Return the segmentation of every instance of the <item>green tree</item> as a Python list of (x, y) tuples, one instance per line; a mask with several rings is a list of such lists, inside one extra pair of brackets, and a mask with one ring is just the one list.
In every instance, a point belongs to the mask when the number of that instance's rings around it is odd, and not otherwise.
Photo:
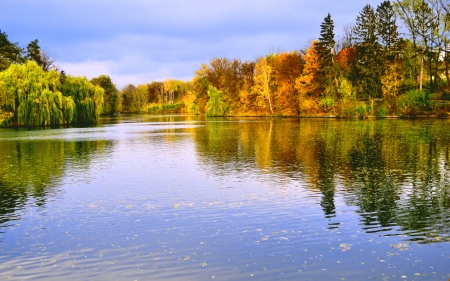
[(43, 66), (43, 62), (41, 58), (41, 46), (40, 48), (38, 39), (35, 39), (28, 44), (26, 48), (26, 55), (25, 57), (26, 59), (35, 61), (39, 66)]
[(224, 116), (225, 111), (224, 104), (224, 93), (218, 90), (213, 86), (211, 84), (208, 89), (208, 92), (209, 100), (207, 103), (207, 108), (206, 115), (209, 116)]
[(396, 21), (396, 15), (391, 2), (387, 0), (382, 2), (377, 8), (376, 12), (377, 18), (377, 31), (382, 51), (382, 56), (384, 61), (392, 62), (399, 57), (400, 48), (400, 44), (398, 28)]
[(63, 95), (60, 90), (60, 79), (59, 74), (55, 71), (46, 72), (33, 61), (30, 61), (22, 65), (12, 65), (5, 71), (0, 73), (0, 84), (2, 84), (3, 102), (2, 108), (7, 108), (14, 113), (14, 118), (19, 124), (27, 126), (50, 125), (56, 125), (72, 123), (76, 115), (76, 104), (71, 96)]
[(334, 23), (332, 19), (330, 14), (328, 13), (321, 25), (320, 37), (317, 46), (317, 52), (319, 56), (319, 66), (318, 73), (320, 76), (320, 78), (322, 89), (326, 94), (334, 95), (336, 92), (338, 81), (337, 83), (338, 71), (339, 67), (335, 63), (335, 55), (333, 50), (335, 46), (334, 29)]
[(13, 43), (8, 40), (8, 37), (6, 33), (0, 31), (0, 71), (3, 71), (7, 69), (11, 64), (18, 63), (22, 63), (23, 59), (22, 55), (23, 53), (23, 49), (18, 46), (18, 43)]
[(381, 83), (380, 80), (381, 75), (380, 48), (377, 35), (377, 19), (375, 11), (370, 5), (366, 5), (357, 17), (354, 29), (355, 42), (358, 53), (359, 59), (358, 63), (360, 91), (362, 93), (370, 98), (380, 97), (381, 93), (380, 88)]
[(112, 114), (119, 113), (121, 109), (121, 103), (119, 93), (116, 87), (109, 76), (105, 75), (100, 75), (99, 77), (91, 79), (91, 83), (95, 85), (99, 86), (104, 89), (104, 101), (103, 114)]
[[(103, 110), (104, 97), (104, 90), (99, 86), (94, 85), (89, 82), (86, 77), (79, 77), (67, 76), (63, 85), (61, 86), (63, 95), (72, 99), (76, 107), (74, 114), (72, 123), (83, 124), (89, 124), (96, 123)], [(53, 72), (57, 71), (50, 71)]]
[(128, 113), (138, 112), (137, 111), (137, 105), (136, 107), (137, 102), (136, 95), (135, 97), (136, 88), (133, 84), (129, 84), (123, 88), (120, 92), (120, 95), (122, 103), (122, 111)]
[[(419, 86), (419, 90), (422, 91), (424, 77), (425, 59), (428, 54), (432, 54), (431, 44), (434, 40), (434, 36), (437, 32), (438, 23), (437, 23), (432, 9), (427, 2), (418, 0), (405, 0), (399, 1), (396, 2), (397, 11), (404, 22), (413, 40), (417, 55), (420, 59)], [(446, 21), (448, 21), (448, 17), (446, 17)], [(444, 49), (448, 48), (445, 45)], [(432, 76), (430, 73), (430, 80)]]

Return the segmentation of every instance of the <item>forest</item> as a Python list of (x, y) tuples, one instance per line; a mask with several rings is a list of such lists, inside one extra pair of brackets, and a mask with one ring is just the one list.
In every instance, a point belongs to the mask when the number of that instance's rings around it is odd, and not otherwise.
[(304, 49), (280, 52), (271, 52), (252, 61), (243, 61), (237, 58), (216, 57), (201, 65), (191, 81), (169, 79), (137, 85), (130, 84), (119, 90), (109, 76), (102, 75), (89, 81), (83, 77), (72, 77), (56, 66), (54, 60), (38, 46), (38, 40), (31, 41), (25, 49), (9, 41), (5, 32), (0, 32), (0, 125), (53, 125), (87, 123), (95, 123), (100, 114), (135, 113), (179, 113), (202, 114), (209, 116), (321, 116), (358, 118), (373, 117), (409, 117), (426, 116), (447, 117), (450, 106), (450, 4), (443, 0), (399, 0), (382, 2), (376, 7), (364, 6), (352, 25), (345, 26), (339, 36), (335, 36), (333, 17), (327, 13), (320, 26), (320, 35)]

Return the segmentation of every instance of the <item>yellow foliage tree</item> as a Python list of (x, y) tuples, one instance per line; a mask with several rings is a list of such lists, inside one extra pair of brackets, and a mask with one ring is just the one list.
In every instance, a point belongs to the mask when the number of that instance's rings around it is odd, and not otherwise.
[(400, 64), (394, 62), (387, 65), (384, 75), (381, 77), (382, 89), (383, 98), (392, 106), (395, 105), (396, 99), (400, 91), (400, 88), (402, 84), (402, 69)]
[(268, 63), (266, 58), (263, 57), (258, 59), (255, 68), (254, 81), (255, 85), (253, 87), (254, 92), (258, 93), (260, 98), (258, 104), (263, 107), (267, 100), (269, 106), (270, 111), (273, 115), (273, 110), (270, 85), (271, 83), (272, 67)]

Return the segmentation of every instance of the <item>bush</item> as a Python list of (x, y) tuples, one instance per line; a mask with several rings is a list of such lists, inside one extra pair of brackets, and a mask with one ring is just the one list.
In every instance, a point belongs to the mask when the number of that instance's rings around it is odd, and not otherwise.
[(382, 105), (379, 109), (379, 116), (382, 117), (386, 117), (388, 115), (388, 111), (386, 107), (384, 106), (386, 105)]
[(344, 116), (349, 117), (354, 117), (356, 116), (361, 117), (365, 117), (369, 114), (371, 110), (371, 106), (367, 105), (363, 102), (358, 102), (356, 103), (349, 103), (343, 106), (341, 114)]
[(336, 102), (334, 98), (329, 96), (327, 97), (325, 97), (319, 100), (319, 106), (326, 112), (328, 112), (336, 106)]
[(402, 114), (413, 115), (426, 112), (431, 110), (432, 104), (429, 91), (412, 90), (401, 96), (398, 101), (398, 107)]

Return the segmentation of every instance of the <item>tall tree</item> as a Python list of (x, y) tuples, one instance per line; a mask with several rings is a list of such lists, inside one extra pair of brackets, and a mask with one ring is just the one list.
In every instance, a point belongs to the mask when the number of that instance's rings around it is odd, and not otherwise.
[(380, 80), (381, 74), (380, 49), (377, 33), (377, 19), (375, 11), (372, 6), (366, 5), (357, 17), (354, 32), (356, 46), (358, 53), (359, 61), (358, 65), (359, 71), (360, 90), (362, 94), (366, 95), (371, 98), (373, 104), (373, 98), (381, 96), (380, 86), (381, 84)]
[(8, 40), (8, 37), (6, 33), (0, 31), (0, 71), (6, 70), (11, 64), (18, 63), (22, 63), (23, 59), (22, 55), (23, 53), (23, 49), (18, 46), (18, 43), (13, 43)]
[(26, 56), (25, 56), (27, 59), (35, 61), (39, 66), (42, 66), (43, 63), (41, 57), (41, 48), (40, 48), (38, 39), (35, 39), (28, 44), (26, 48)]
[(383, 60), (391, 62), (398, 58), (399, 52), (399, 35), (395, 12), (391, 3), (389, 0), (385, 0), (377, 8), (376, 12), (377, 18), (377, 29), (379, 40), (381, 47)]
[(335, 45), (334, 30), (334, 23), (332, 19), (330, 14), (328, 13), (321, 25), (320, 37), (319, 38), (317, 51), (319, 56), (319, 67), (318, 72), (320, 76), (322, 91), (328, 94), (335, 94), (337, 86), (337, 72), (338, 68), (335, 64), (334, 57), (335, 57), (334, 50)]
[(397, 0), (396, 3), (398, 13), (404, 22), (413, 40), (414, 45), (420, 58), (419, 88), (421, 91), (423, 87), (425, 59), (427, 55), (432, 53), (431, 43), (435, 40), (433, 34), (436, 34), (436, 27), (438, 26), (432, 10), (428, 3), (422, 0)]
[(264, 104), (267, 100), (269, 106), (270, 112), (272, 115), (274, 114), (272, 102), (271, 84), (272, 80), (272, 68), (269, 64), (267, 58), (261, 56), (257, 61), (255, 68), (254, 80), (255, 82), (254, 89), (256, 93), (260, 95), (262, 102), (258, 103), (262, 106), (264, 106)]
[(91, 79), (91, 83), (95, 85), (99, 86), (104, 89), (104, 101), (103, 114), (110, 114), (119, 113), (121, 109), (120, 107), (121, 105), (120, 99), (118, 91), (116, 87), (109, 76), (105, 75), (100, 75), (99, 77)]

